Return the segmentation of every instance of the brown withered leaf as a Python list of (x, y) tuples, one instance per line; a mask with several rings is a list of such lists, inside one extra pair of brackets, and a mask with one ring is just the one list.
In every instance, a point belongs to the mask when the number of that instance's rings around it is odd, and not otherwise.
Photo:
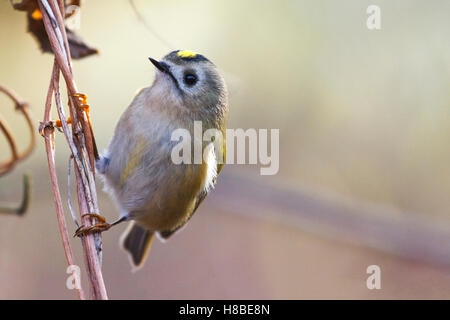
[[(14, 9), (27, 12), (28, 30), (34, 37), (40, 45), (42, 52), (52, 52), (51, 46), (47, 36), (43, 22), (42, 15), (38, 8), (37, 1), (35, 0), (24, 0), (19, 3), (14, 3), (11, 1)], [(85, 43), (82, 38), (66, 27), (66, 31), (72, 59), (78, 59), (99, 53), (97, 49), (93, 48)], [(80, 0), (74, 0), (72, 1), (65, 1), (65, 6), (74, 5), (80, 6)], [(73, 11), (65, 15), (65, 18), (69, 17), (73, 12)]]
[(67, 28), (66, 27), (66, 31), (72, 58), (77, 59), (85, 57), (93, 54), (97, 54), (98, 50), (89, 46), (83, 41), (81, 37), (76, 34), (72, 31)]
[(31, 12), (38, 8), (38, 5), (36, 0), (23, 0), (20, 2), (15, 3), (13, 0), (10, 0), (11, 3), (14, 9), (21, 11), (26, 11)]

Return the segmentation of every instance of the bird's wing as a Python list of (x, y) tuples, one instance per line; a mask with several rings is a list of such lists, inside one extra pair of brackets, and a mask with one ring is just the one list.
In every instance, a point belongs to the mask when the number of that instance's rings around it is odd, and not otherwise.
[[(172, 230), (159, 232), (159, 234), (163, 239), (167, 239), (175, 233), (180, 229), (189, 221), (205, 198), (209, 192), (210, 189), (204, 189), (197, 195), (195, 205), (193, 211), (189, 214), (188, 218), (184, 221), (184, 223)], [(225, 141), (224, 139), (223, 148), (223, 163), (217, 164), (217, 174), (214, 179), (213, 182), (213, 187), (216, 184), (218, 175), (219, 175), (224, 165), (226, 157), (226, 146)]]

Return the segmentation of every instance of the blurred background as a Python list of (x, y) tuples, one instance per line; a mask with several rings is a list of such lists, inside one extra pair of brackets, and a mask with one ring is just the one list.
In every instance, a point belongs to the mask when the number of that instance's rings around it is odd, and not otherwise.
[[(280, 170), (276, 176), (260, 176), (258, 165), (229, 165), (225, 167), (215, 190), (205, 201), (187, 227), (167, 243), (155, 242), (145, 268), (132, 274), (126, 256), (117, 246), (119, 235), (126, 226), (122, 225), (104, 233), (104, 276), (110, 299), (369, 299), (450, 298), (450, 108), (450, 2), (445, 0), (426, 2), (417, 0), (379, 1), (222, 1), (192, 0), (188, 2), (135, 0), (136, 9), (150, 27), (146, 28), (128, 1), (82, 1), (80, 36), (101, 53), (73, 62), (75, 79), (80, 90), (88, 96), (97, 144), (100, 150), (106, 147), (116, 123), (138, 89), (151, 84), (155, 70), (146, 57), (160, 58), (173, 49), (187, 49), (204, 54), (222, 69), (229, 87), (230, 103), (229, 128), (280, 128)], [(0, 205), (21, 202), (23, 172), (29, 172), (33, 180), (32, 199), (28, 212), (23, 217), (0, 215), (0, 299), (74, 299), (76, 294), (66, 288), (66, 264), (58, 230), (42, 137), (38, 139), (34, 154), (0, 179)], [(53, 56), (40, 52), (37, 42), (26, 31), (26, 14), (13, 10), (9, 1), (0, 0), (0, 84), (11, 88), (30, 103), (36, 125), (41, 120), (53, 62)], [(0, 95), (0, 113), (12, 128), (20, 146), (27, 145), (28, 135), (23, 119), (4, 95)], [(66, 204), (68, 148), (62, 134), (56, 134), (56, 157), (59, 182)], [(366, 9), (371, 3), (381, 7), (381, 30), (368, 30)], [(377, 264), (381, 269), (381, 290), (368, 290), (366, 267)], [(104, 192), (99, 192), (100, 209), (109, 222), (118, 217), (114, 206)], [(79, 239), (72, 239), (77, 263), (84, 269)], [(1, 161), (10, 156), (6, 140), (0, 136)], [(75, 230), (66, 206), (65, 210), (70, 234)]]

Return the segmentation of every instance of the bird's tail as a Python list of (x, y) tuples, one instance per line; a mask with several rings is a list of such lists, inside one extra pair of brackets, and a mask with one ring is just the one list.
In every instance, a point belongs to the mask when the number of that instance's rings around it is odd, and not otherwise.
[(131, 222), (128, 227), (124, 232), (121, 237), (120, 242), (120, 246), (129, 254), (130, 262), (132, 265), (134, 271), (136, 271), (142, 267), (148, 255), (149, 250), (154, 236), (154, 232), (146, 229), (142, 227), (134, 222)]

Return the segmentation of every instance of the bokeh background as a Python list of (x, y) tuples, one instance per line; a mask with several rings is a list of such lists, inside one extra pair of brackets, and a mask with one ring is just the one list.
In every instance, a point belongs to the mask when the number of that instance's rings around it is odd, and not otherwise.
[[(125, 224), (104, 233), (104, 276), (110, 297), (117, 299), (303, 299), (320, 298), (369, 299), (450, 298), (450, 104), (450, 2), (445, 0), (426, 2), (417, 0), (387, 1), (274, 1), (135, 1), (135, 5), (150, 29), (139, 20), (128, 1), (91, 0), (82, 2), (80, 36), (100, 50), (100, 54), (73, 62), (75, 78), (79, 89), (88, 95), (97, 143), (100, 149), (106, 148), (116, 122), (138, 89), (151, 84), (155, 72), (147, 57), (161, 57), (173, 49), (191, 49), (208, 57), (222, 69), (230, 90), (229, 128), (280, 128), (280, 170), (276, 176), (260, 176), (258, 165), (227, 165), (215, 190), (205, 201), (187, 228), (166, 243), (155, 242), (146, 266), (137, 273), (131, 274), (126, 255), (116, 245)], [(0, 179), (0, 205), (20, 202), (22, 173), (30, 172), (33, 182), (33, 200), (25, 217), (0, 215), (0, 299), (73, 299), (76, 294), (66, 288), (66, 264), (58, 232), (43, 143), (40, 138), (32, 156)], [(44, 102), (54, 58), (39, 51), (37, 43), (26, 31), (25, 13), (12, 10), (9, 0), (0, 0), (0, 84), (13, 89), (31, 104), (36, 124), (43, 118)], [(25, 125), (6, 97), (0, 94), (1, 114), (14, 129), (19, 145), (26, 145), (28, 137)], [(62, 135), (58, 133), (56, 156), (61, 189), (66, 196), (68, 149)], [(366, 9), (371, 3), (381, 7), (381, 31), (368, 30)], [(381, 267), (382, 290), (368, 290), (366, 268), (374, 264)], [(107, 195), (100, 191), (100, 209), (110, 222), (118, 215)], [(72, 240), (77, 262), (83, 266), (79, 239)], [(0, 140), (1, 160), (10, 156), (3, 136)], [(70, 233), (74, 229), (66, 209)]]

